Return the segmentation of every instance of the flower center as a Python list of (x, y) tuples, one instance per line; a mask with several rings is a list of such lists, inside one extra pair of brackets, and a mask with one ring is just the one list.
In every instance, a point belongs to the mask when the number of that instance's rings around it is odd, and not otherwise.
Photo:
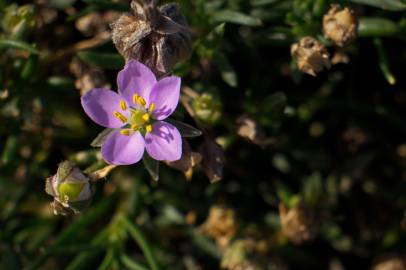
[(154, 103), (151, 103), (147, 109), (146, 107), (146, 103), (145, 99), (137, 94), (133, 94), (133, 103), (138, 106), (132, 107), (127, 106), (126, 101), (122, 100), (120, 102), (120, 106), (121, 110), (125, 111), (129, 110), (130, 112), (129, 118), (128, 118), (118, 111), (114, 111), (114, 116), (121, 121), (125, 125), (120, 131), (121, 135), (129, 136), (133, 132), (140, 132), (144, 134), (152, 131), (151, 115), (155, 107)]

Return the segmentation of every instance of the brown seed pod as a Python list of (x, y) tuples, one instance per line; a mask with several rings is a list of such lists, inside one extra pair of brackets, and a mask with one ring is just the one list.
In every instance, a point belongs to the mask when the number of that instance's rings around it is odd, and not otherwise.
[(134, 59), (144, 63), (159, 77), (169, 73), (176, 63), (189, 58), (192, 50), (191, 41), (191, 33), (184, 17), (181, 13), (177, 4), (171, 3), (156, 7), (154, 0), (132, 0), (131, 5), (132, 13), (123, 15), (115, 22), (111, 26), (113, 31), (112, 34), (113, 41), (117, 49), (124, 57), (127, 61)]
[(312, 37), (308, 36), (309, 37), (303, 37), (299, 42), (292, 45), (291, 48), (291, 53), (292, 57), (296, 60), (299, 70), (313, 76), (315, 76), (325, 68), (329, 69), (331, 67), (330, 56), (325, 46), (317, 40)]
[(357, 38), (357, 30), (358, 22), (353, 10), (347, 7), (342, 8), (338, 5), (332, 5), (329, 11), (324, 15), (323, 20), (323, 30), (325, 37), (331, 40), (337, 45), (341, 47), (346, 46), (352, 42)]

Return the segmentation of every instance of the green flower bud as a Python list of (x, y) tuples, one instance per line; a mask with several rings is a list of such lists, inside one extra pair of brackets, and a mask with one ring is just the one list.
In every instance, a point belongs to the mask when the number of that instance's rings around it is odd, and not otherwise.
[(2, 27), (6, 33), (10, 34), (13, 37), (20, 37), (26, 33), (35, 26), (34, 9), (34, 5), (27, 5), (19, 6), (14, 4), (5, 8), (5, 13), (1, 23), (2, 23)]
[(59, 165), (57, 174), (51, 177), (46, 180), (46, 192), (50, 195), (54, 197), (54, 202), (51, 204), (55, 214), (60, 214), (65, 215), (69, 213), (77, 213), (87, 206), (90, 201), (92, 196), (92, 192), (89, 180), (89, 178), (83, 174), (81, 170), (76, 167), (69, 161), (64, 161)]
[(207, 93), (204, 93), (198, 97), (194, 100), (192, 105), (197, 117), (203, 122), (210, 125), (214, 124), (219, 120), (221, 116), (222, 106), (221, 102), (217, 99), (211, 94)]

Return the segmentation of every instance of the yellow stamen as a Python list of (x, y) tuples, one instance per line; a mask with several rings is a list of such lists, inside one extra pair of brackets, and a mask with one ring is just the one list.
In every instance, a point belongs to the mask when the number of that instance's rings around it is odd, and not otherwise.
[(123, 135), (128, 136), (130, 135), (130, 130), (126, 129), (122, 129), (121, 131), (120, 129), (120, 133)]
[(144, 98), (137, 94), (134, 94), (133, 97), (133, 102), (136, 104), (140, 104), (138, 105), (145, 106), (146, 104), (146, 102)]
[(131, 129), (134, 131), (138, 131), (139, 129), (140, 128), (136, 125), (131, 125)]
[(127, 108), (126, 102), (123, 100), (120, 101), (120, 106), (123, 111), (125, 111)]
[(118, 111), (114, 111), (114, 113), (113, 113), (115, 117), (119, 119), (121, 122), (126, 123), (128, 120), (126, 117), (119, 112)]
[(149, 121), (150, 117), (148, 113), (146, 113), (142, 115), (142, 119), (146, 122)]
[(138, 103), (142, 106), (145, 106), (146, 104), (146, 102), (144, 98), (143, 97), (139, 97), (138, 99)]
[(133, 103), (138, 104), (138, 98), (141, 97), (137, 94), (134, 94), (133, 97)]
[(152, 125), (147, 125), (145, 128), (147, 133), (152, 132), (152, 128), (153, 130)]
[(149, 106), (149, 112), (152, 112), (155, 108), (155, 104), (153, 103), (152, 102)]

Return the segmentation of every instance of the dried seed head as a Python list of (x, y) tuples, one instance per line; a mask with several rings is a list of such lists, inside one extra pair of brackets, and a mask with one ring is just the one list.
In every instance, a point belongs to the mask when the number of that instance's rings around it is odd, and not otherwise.
[(301, 201), (298, 205), (289, 209), (282, 202), (279, 206), (279, 213), (282, 226), (282, 234), (295, 244), (299, 244), (309, 240), (313, 239), (318, 229), (318, 228), (314, 212), (307, 208)]
[(323, 20), (323, 30), (325, 37), (329, 39), (339, 46), (342, 47), (347, 45), (354, 41), (357, 37), (357, 28), (358, 22), (353, 10), (347, 7), (342, 8), (338, 5), (332, 5), (328, 13), (324, 15)]
[(237, 231), (238, 225), (236, 220), (235, 213), (234, 209), (228, 208), (221, 206), (214, 206), (210, 208), (208, 217), (204, 224), (200, 228), (201, 232), (210, 237), (216, 240), (218, 246), (223, 249), (229, 246), (230, 241), (235, 235)]
[(49, 177), (46, 181), (46, 192), (50, 195), (54, 197), (54, 202), (50, 204), (53, 208), (55, 214), (60, 214), (65, 215), (69, 213), (77, 213), (86, 206), (91, 201), (92, 193), (89, 178), (82, 173), (80, 169), (76, 167), (69, 161), (65, 161), (59, 164), (56, 175)]
[(191, 53), (191, 34), (184, 17), (181, 13), (177, 4), (172, 3), (166, 4), (160, 7), (156, 7), (154, 0), (134, 0), (131, 2), (132, 14), (123, 14), (117, 21), (111, 25), (113, 31), (112, 37), (117, 49), (124, 57), (127, 61), (134, 59), (142, 62), (148, 66), (159, 77), (169, 73), (174, 65), (178, 62), (187, 59)]
[(313, 76), (315, 76), (325, 68), (329, 69), (331, 67), (330, 56), (325, 46), (321, 43), (315, 39), (311, 37), (303, 37), (299, 42), (292, 45), (291, 48), (291, 53), (292, 57), (296, 60), (299, 70)]

